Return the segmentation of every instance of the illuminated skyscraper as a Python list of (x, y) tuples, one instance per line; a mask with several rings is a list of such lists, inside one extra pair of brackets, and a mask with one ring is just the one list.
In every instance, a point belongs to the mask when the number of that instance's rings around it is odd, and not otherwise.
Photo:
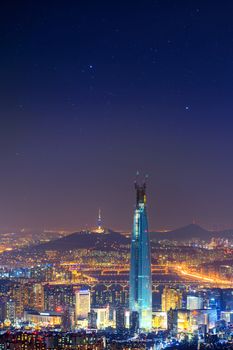
[(168, 312), (171, 308), (173, 310), (182, 308), (182, 292), (173, 288), (171, 288), (165, 287), (162, 294), (162, 311)]
[(152, 326), (152, 290), (151, 273), (150, 242), (148, 230), (148, 226), (146, 208), (146, 185), (145, 183), (141, 186), (135, 183), (136, 195), (136, 203), (131, 244), (131, 254), (130, 277), (130, 288), (129, 305), (131, 314), (138, 313), (139, 325), (139, 329), (150, 330)]
[(35, 283), (33, 286), (33, 305), (35, 309), (39, 311), (43, 311), (44, 309), (44, 285), (43, 287), (42, 283)]
[(100, 307), (92, 309), (94, 310), (94, 311), (97, 315), (97, 322), (96, 320), (97, 325), (97, 329), (104, 329), (109, 326), (110, 326), (109, 321), (109, 305), (105, 306), (107, 307)]
[(198, 296), (194, 296), (188, 295), (187, 298), (187, 309), (189, 310), (202, 309), (203, 307), (203, 300), (202, 298)]
[(88, 314), (90, 311), (90, 291), (87, 289), (83, 290), (77, 290), (75, 293), (75, 312), (76, 320), (79, 319), (86, 319), (88, 318)]

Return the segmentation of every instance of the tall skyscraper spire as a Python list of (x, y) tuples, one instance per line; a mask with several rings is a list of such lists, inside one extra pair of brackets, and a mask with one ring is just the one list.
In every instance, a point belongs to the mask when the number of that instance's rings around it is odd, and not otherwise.
[(151, 266), (151, 261), (150, 242), (148, 230), (148, 226), (146, 208), (146, 184), (144, 181), (140, 186), (136, 180), (135, 184), (136, 194), (136, 206), (134, 214), (134, 218), (131, 245), (130, 279), (130, 284), (129, 307), (132, 315), (138, 314), (139, 328), (147, 331), (152, 328), (152, 289)]

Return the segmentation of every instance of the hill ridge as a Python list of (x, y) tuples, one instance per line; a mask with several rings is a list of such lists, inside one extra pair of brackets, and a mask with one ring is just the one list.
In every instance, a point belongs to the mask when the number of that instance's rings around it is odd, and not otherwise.
[[(106, 229), (104, 233), (98, 233), (91, 231), (85, 231), (75, 232), (61, 238), (45, 243), (39, 245), (30, 249), (42, 251), (43, 250), (61, 250), (88, 249), (92, 249), (113, 250), (117, 249), (120, 245), (125, 246), (130, 244), (130, 238), (127, 237), (118, 232), (108, 229)], [(150, 237), (152, 242), (156, 242), (161, 240), (182, 241), (187, 241), (195, 238), (203, 240), (209, 240), (213, 237), (233, 238), (233, 230), (222, 231), (211, 231), (207, 230), (196, 224), (191, 224), (166, 232), (150, 232)]]

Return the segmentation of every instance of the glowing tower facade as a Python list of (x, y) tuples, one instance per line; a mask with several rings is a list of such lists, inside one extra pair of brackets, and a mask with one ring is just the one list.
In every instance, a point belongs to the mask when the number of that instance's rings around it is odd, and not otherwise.
[(150, 242), (148, 230), (148, 225), (146, 209), (146, 185), (145, 183), (141, 186), (135, 183), (136, 195), (136, 206), (135, 210), (131, 243), (131, 253), (130, 276), (130, 287), (129, 304), (131, 315), (137, 313), (138, 313), (139, 323), (139, 328), (143, 330), (151, 330), (152, 326), (152, 290), (151, 267), (151, 261)]

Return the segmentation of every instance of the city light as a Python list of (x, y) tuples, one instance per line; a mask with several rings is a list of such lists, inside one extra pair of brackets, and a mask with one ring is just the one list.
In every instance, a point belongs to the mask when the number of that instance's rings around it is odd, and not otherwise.
[(233, 350), (233, 161), (233, 97), (233, 1), (187, 1), (173, 0), (123, 1), (1, 1), (0, 110), (0, 350)]

